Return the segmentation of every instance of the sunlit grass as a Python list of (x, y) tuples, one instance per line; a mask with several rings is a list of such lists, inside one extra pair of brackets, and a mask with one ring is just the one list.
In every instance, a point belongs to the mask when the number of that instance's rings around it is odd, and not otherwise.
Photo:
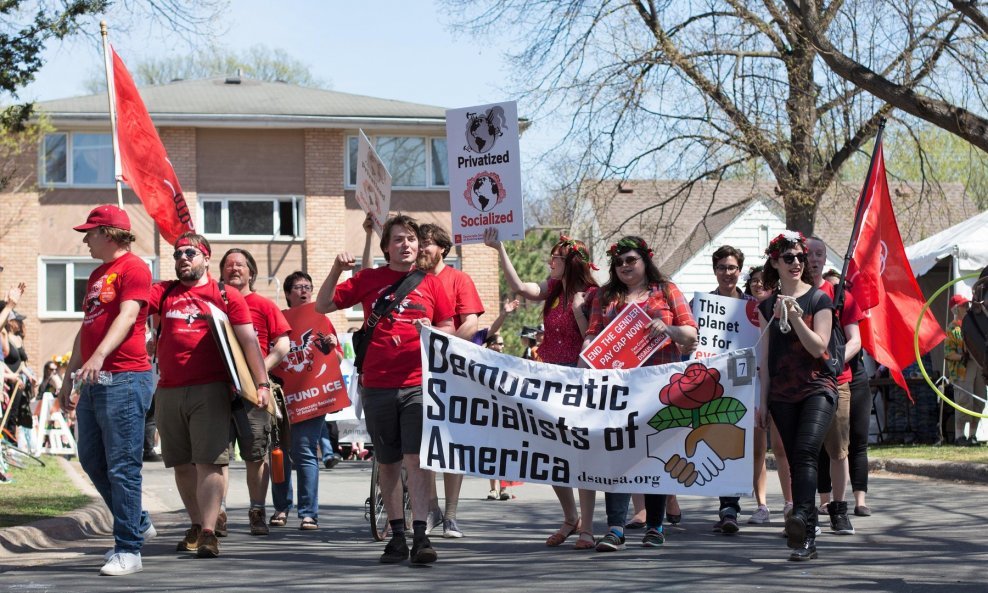
[(51, 456), (43, 456), (46, 467), (32, 466), (23, 469), (11, 468), (12, 483), (0, 483), (0, 528), (27, 524), (41, 519), (59, 516), (88, 504), (91, 499), (79, 491), (65, 472), (57, 459)]

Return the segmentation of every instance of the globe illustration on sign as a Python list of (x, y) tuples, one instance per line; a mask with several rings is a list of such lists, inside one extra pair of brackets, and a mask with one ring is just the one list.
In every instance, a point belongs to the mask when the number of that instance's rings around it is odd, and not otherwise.
[(467, 144), (467, 149), (473, 152), (482, 154), (491, 150), (494, 146), (497, 138), (502, 135), (502, 128), (506, 122), (503, 107), (495, 106), (483, 113), (467, 113), (468, 121), (465, 132)]
[(493, 209), (498, 202), (502, 191), (498, 181), (489, 175), (481, 175), (475, 179), (472, 185), (471, 191), (476, 201), (476, 207), (483, 212), (487, 212)]

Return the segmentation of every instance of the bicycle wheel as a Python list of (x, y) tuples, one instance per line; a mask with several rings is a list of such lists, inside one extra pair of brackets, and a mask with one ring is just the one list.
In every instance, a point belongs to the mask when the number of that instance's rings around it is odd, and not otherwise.
[(8, 445), (3, 445), (4, 454), (8, 463), (12, 466), (21, 469), (25, 469), (30, 466), (37, 467), (45, 467), (45, 463), (40, 458), (33, 455), (14, 446)]
[(379, 465), (375, 458), (372, 462), (372, 467), (369, 502), (369, 518), (371, 533), (375, 541), (382, 541), (386, 538), (389, 524), (379, 483)]

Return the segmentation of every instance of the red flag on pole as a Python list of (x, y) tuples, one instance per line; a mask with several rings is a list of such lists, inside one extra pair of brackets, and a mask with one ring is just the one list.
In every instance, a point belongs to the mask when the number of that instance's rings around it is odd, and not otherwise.
[[(867, 318), (861, 325), (862, 347), (869, 351), (879, 363), (887, 367), (896, 383), (910, 394), (901, 370), (915, 361), (913, 339), (916, 323), (925, 301), (906, 256), (894, 213), (888, 187), (881, 140), (876, 143), (871, 170), (871, 175), (861, 196), (864, 211), (847, 274), (848, 286), (860, 307), (866, 311)], [(944, 332), (931, 312), (926, 310), (920, 330), (920, 351), (925, 354), (945, 338)]]
[(117, 119), (117, 133), (123, 180), (133, 189), (142, 202), (147, 212), (157, 224), (162, 235), (169, 243), (173, 243), (182, 233), (193, 229), (191, 217), (178, 180), (164, 147), (129, 72), (116, 52), (111, 48), (112, 56), (113, 82)]

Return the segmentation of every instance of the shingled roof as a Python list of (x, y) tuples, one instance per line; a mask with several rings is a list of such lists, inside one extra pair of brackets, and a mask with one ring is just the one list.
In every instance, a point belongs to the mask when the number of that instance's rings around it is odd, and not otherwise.
[[(784, 209), (774, 181), (704, 180), (687, 187), (682, 181), (628, 180), (597, 182), (585, 195), (573, 231), (575, 235), (588, 237), (595, 245), (608, 244), (623, 235), (640, 235), (654, 247), (657, 263), (662, 269), (675, 270), (727, 226), (756, 199), (782, 214)], [(967, 196), (963, 184), (942, 184), (939, 191), (928, 185), (923, 188), (916, 184), (890, 182), (893, 204), (904, 244), (912, 244), (977, 214), (977, 208)], [(860, 190), (860, 184), (837, 184), (824, 195), (817, 213), (815, 233), (834, 249), (842, 252), (850, 237), (854, 209)]]
[[(218, 121), (248, 123), (252, 121), (304, 123), (314, 127), (320, 124), (360, 122), (366, 120), (399, 124), (409, 122), (444, 125), (446, 108), (345, 93), (278, 82), (268, 82), (239, 77), (177, 81), (161, 85), (142, 87), (140, 93), (152, 117), (157, 124)], [(105, 94), (92, 95), (38, 102), (37, 107), (56, 120), (105, 120), (107, 116), (107, 99)]]

